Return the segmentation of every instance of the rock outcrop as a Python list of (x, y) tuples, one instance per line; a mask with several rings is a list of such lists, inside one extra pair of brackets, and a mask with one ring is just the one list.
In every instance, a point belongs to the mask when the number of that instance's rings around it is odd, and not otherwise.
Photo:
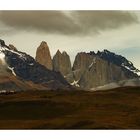
[(66, 78), (68, 82), (73, 81), (73, 76), (72, 71), (70, 58), (68, 54), (64, 51), (62, 53), (58, 50), (54, 56), (53, 59), (53, 70), (61, 73), (64, 77), (65, 78)]
[(37, 49), (36, 54), (36, 61), (43, 65), (48, 69), (52, 70), (52, 61), (50, 51), (48, 46), (46, 42), (44, 41), (42, 41), (40, 45)]
[[(132, 71), (127, 69), (129, 68), (124, 66), (125, 63), (128, 66), (128, 63), (126, 63), (128, 61), (121, 56), (113, 54), (110, 52), (105, 51), (105, 52), (104, 52), (103, 51), (101, 56), (101, 52), (98, 52), (96, 55), (94, 52), (86, 53), (78, 53), (75, 59), (73, 67), (74, 79), (75, 80), (77, 85), (78, 85), (83, 89), (90, 89), (96, 87), (105, 85), (112, 82), (116, 82), (118, 81), (130, 79), (137, 78), (138, 76), (134, 71), (139, 71), (133, 66), (133, 64), (129, 62), (130, 69), (134, 70)], [(102, 57), (105, 55), (102, 54), (106, 53), (106, 57)], [(110, 54), (112, 56), (110, 60), (109, 58)], [(124, 59), (121, 59), (122, 58)]]
[(81, 76), (88, 67), (92, 62), (92, 57), (87, 54), (88, 53), (82, 52), (80, 53), (79, 53), (76, 55), (72, 70), (73, 70), (74, 77), (75, 81), (79, 81), (81, 77)]
[(4, 40), (0, 39), (0, 44), (1, 46), (5, 46), (5, 44)]
[[(69, 55), (65, 51), (61, 53), (58, 49), (52, 60), (48, 46), (46, 42), (42, 42), (37, 51), (36, 60), (28, 54), (19, 51), (12, 45), (7, 46), (3, 40), (0, 40), (0, 78), (5, 79), (8, 77), (12, 77), (12, 81), (20, 84), (24, 86), (23, 81), (27, 88), (30, 84), (27, 83), (32, 81), (32, 85), (38, 87), (44, 87), (51, 90), (60, 89), (72, 89), (72, 85), (80, 88), (86, 90), (96, 89), (96, 87), (104, 87), (104, 85), (113, 85), (110, 83), (118, 83), (121, 81), (126, 81), (132, 79), (139, 79), (138, 73), (140, 73), (138, 69), (134, 67), (133, 63), (129, 61), (124, 57), (111, 52), (107, 50), (101, 51), (103, 52), (98, 51), (97, 53), (93, 52), (86, 53), (84, 52), (79, 53), (76, 55), (73, 67), (71, 67), (71, 63)], [(8, 86), (12, 85), (13, 89), (16, 89), (15, 84), (10, 83)], [(14, 78), (18, 76), (18, 81)], [(0, 80), (2, 87), (3, 89), (2, 81)], [(3, 85), (5, 86), (8, 81)], [(8, 70), (8, 75), (7, 73)]]
[(16, 51), (18, 51), (16, 47), (14, 45), (10, 44), (9, 44), (8, 48), (11, 50)]

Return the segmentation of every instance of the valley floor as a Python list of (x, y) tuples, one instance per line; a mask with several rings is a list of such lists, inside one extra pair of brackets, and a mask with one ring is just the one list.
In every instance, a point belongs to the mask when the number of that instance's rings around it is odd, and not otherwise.
[(140, 87), (127, 87), (125, 88), (120, 88), (112, 90), (104, 91), (89, 92), (81, 91), (45, 91), (35, 92), (31, 91), (18, 93), (14, 94), (0, 94), (0, 129), (140, 129)]

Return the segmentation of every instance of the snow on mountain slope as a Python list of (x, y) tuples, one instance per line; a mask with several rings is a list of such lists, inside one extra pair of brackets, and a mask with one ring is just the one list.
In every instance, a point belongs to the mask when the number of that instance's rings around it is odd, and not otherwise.
[(48, 86), (47, 82), (53, 81), (51, 86), (52, 86), (54, 82), (54, 85), (56, 85), (55, 88), (67, 88), (71, 87), (61, 74), (58, 72), (53, 71), (48, 69), (44, 66), (35, 61), (35, 59), (29, 55), (23, 52), (18, 51), (15, 47), (7, 46), (3, 40), (0, 40), (0, 50), (2, 61), (3, 63), (5, 60), (7, 67), (7, 69), (9, 69), (13, 75), (19, 77), (24, 80), (27, 81), (31, 81), (34, 83), (38, 84), (42, 84)]
[(78, 83), (78, 79), (76, 82), (75, 80), (70, 84), (77, 87), (80, 87)]
[(4, 68), (4, 65), (6, 70), (6, 68), (10, 70), (13, 75), (16, 76), (15, 71), (14, 73), (14, 68), (9, 67), (5, 60), (5, 55), (3, 51), (7, 50), (12, 52), (15, 53), (15, 52), (5, 47), (3, 47), (0, 43), (0, 57), (1, 65), (3, 66), (0, 66)]
[(92, 91), (103, 90), (107, 90), (116, 88), (121, 87), (134, 86), (132, 87), (139, 86), (140, 86), (140, 78), (136, 78), (134, 79), (124, 80), (122, 81), (110, 83), (105, 85), (94, 88), (89, 89)]
[[(36, 84), (41, 84), (47, 87), (50, 86), (49, 88), (56, 89), (60, 89), (71, 88), (72, 86), (76, 86), (81, 88), (84, 89), (91, 89), (94, 87), (102, 89), (106, 89), (114, 87), (121, 86), (118, 82), (119, 80), (138, 78), (138, 73), (139, 75), (140, 71), (133, 66), (132, 62), (128, 61), (127, 59), (120, 55), (118, 55), (107, 50), (105, 50), (102, 52), (92, 53), (94, 52), (86, 53), (78, 53), (73, 68), (72, 76), (76, 79), (68, 83), (65, 79), (61, 74), (61, 73), (56, 71), (50, 70), (44, 66), (38, 63), (34, 58), (27, 54), (23, 52), (18, 51), (14, 46), (7, 46), (3, 40), (0, 40), (0, 56), (1, 64), (5, 65), (5, 68), (14, 76), (21, 79), (26, 81), (30, 81)], [(132, 83), (130, 82), (125, 85), (129, 85)], [(64, 55), (66, 55), (65, 52)]]
[(133, 63), (128, 60), (124, 57), (120, 55), (116, 54), (105, 49), (105, 50), (100, 52), (99, 50), (97, 53), (91, 52), (89, 54), (98, 56), (99, 57), (118, 66), (122, 67), (123, 70), (131, 72), (140, 76), (140, 70), (139, 70), (135, 67), (134, 67)]
[(105, 85), (94, 88), (91, 88), (91, 91), (104, 90), (112, 89), (120, 87), (120, 85), (114, 82), (115, 83), (110, 83)]

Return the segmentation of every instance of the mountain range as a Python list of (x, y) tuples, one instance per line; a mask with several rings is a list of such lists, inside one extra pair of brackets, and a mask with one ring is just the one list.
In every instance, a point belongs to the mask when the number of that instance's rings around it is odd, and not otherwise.
[[(70, 57), (65, 51), (61, 52), (58, 49), (56, 53), (52, 58), (47, 42), (42, 41), (40, 45), (37, 49), (35, 59), (29, 55), (25, 53), (20, 51), (12, 45), (6, 45), (4, 41), (0, 39), (0, 92), (10, 92), (24, 90), (56, 90), (60, 89), (67, 90), (76, 89), (87, 90), (91, 90), (98, 89), (98, 87), (107, 87), (113, 83), (117, 84), (119, 86), (127, 86), (129, 80), (129, 86), (140, 86), (139, 77), (140, 70), (135, 67), (132, 62), (131, 62), (124, 57), (116, 54), (107, 50), (101, 52), (99, 51), (96, 53), (92, 51), (88, 53), (84, 52), (79, 52), (76, 56), (73, 65), (71, 64)], [(114, 88), (113, 84), (111, 87)]]

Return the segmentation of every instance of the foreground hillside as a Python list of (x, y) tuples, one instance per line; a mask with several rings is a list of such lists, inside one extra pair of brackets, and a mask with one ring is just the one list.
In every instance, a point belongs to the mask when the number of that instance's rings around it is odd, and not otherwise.
[(120, 88), (112, 90), (104, 91), (89, 92), (79, 91), (46, 91), (34, 92), (30, 91), (21, 93), (9, 94), (0, 94), (0, 128), (3, 129), (140, 129), (140, 87), (127, 87), (125, 88)]

